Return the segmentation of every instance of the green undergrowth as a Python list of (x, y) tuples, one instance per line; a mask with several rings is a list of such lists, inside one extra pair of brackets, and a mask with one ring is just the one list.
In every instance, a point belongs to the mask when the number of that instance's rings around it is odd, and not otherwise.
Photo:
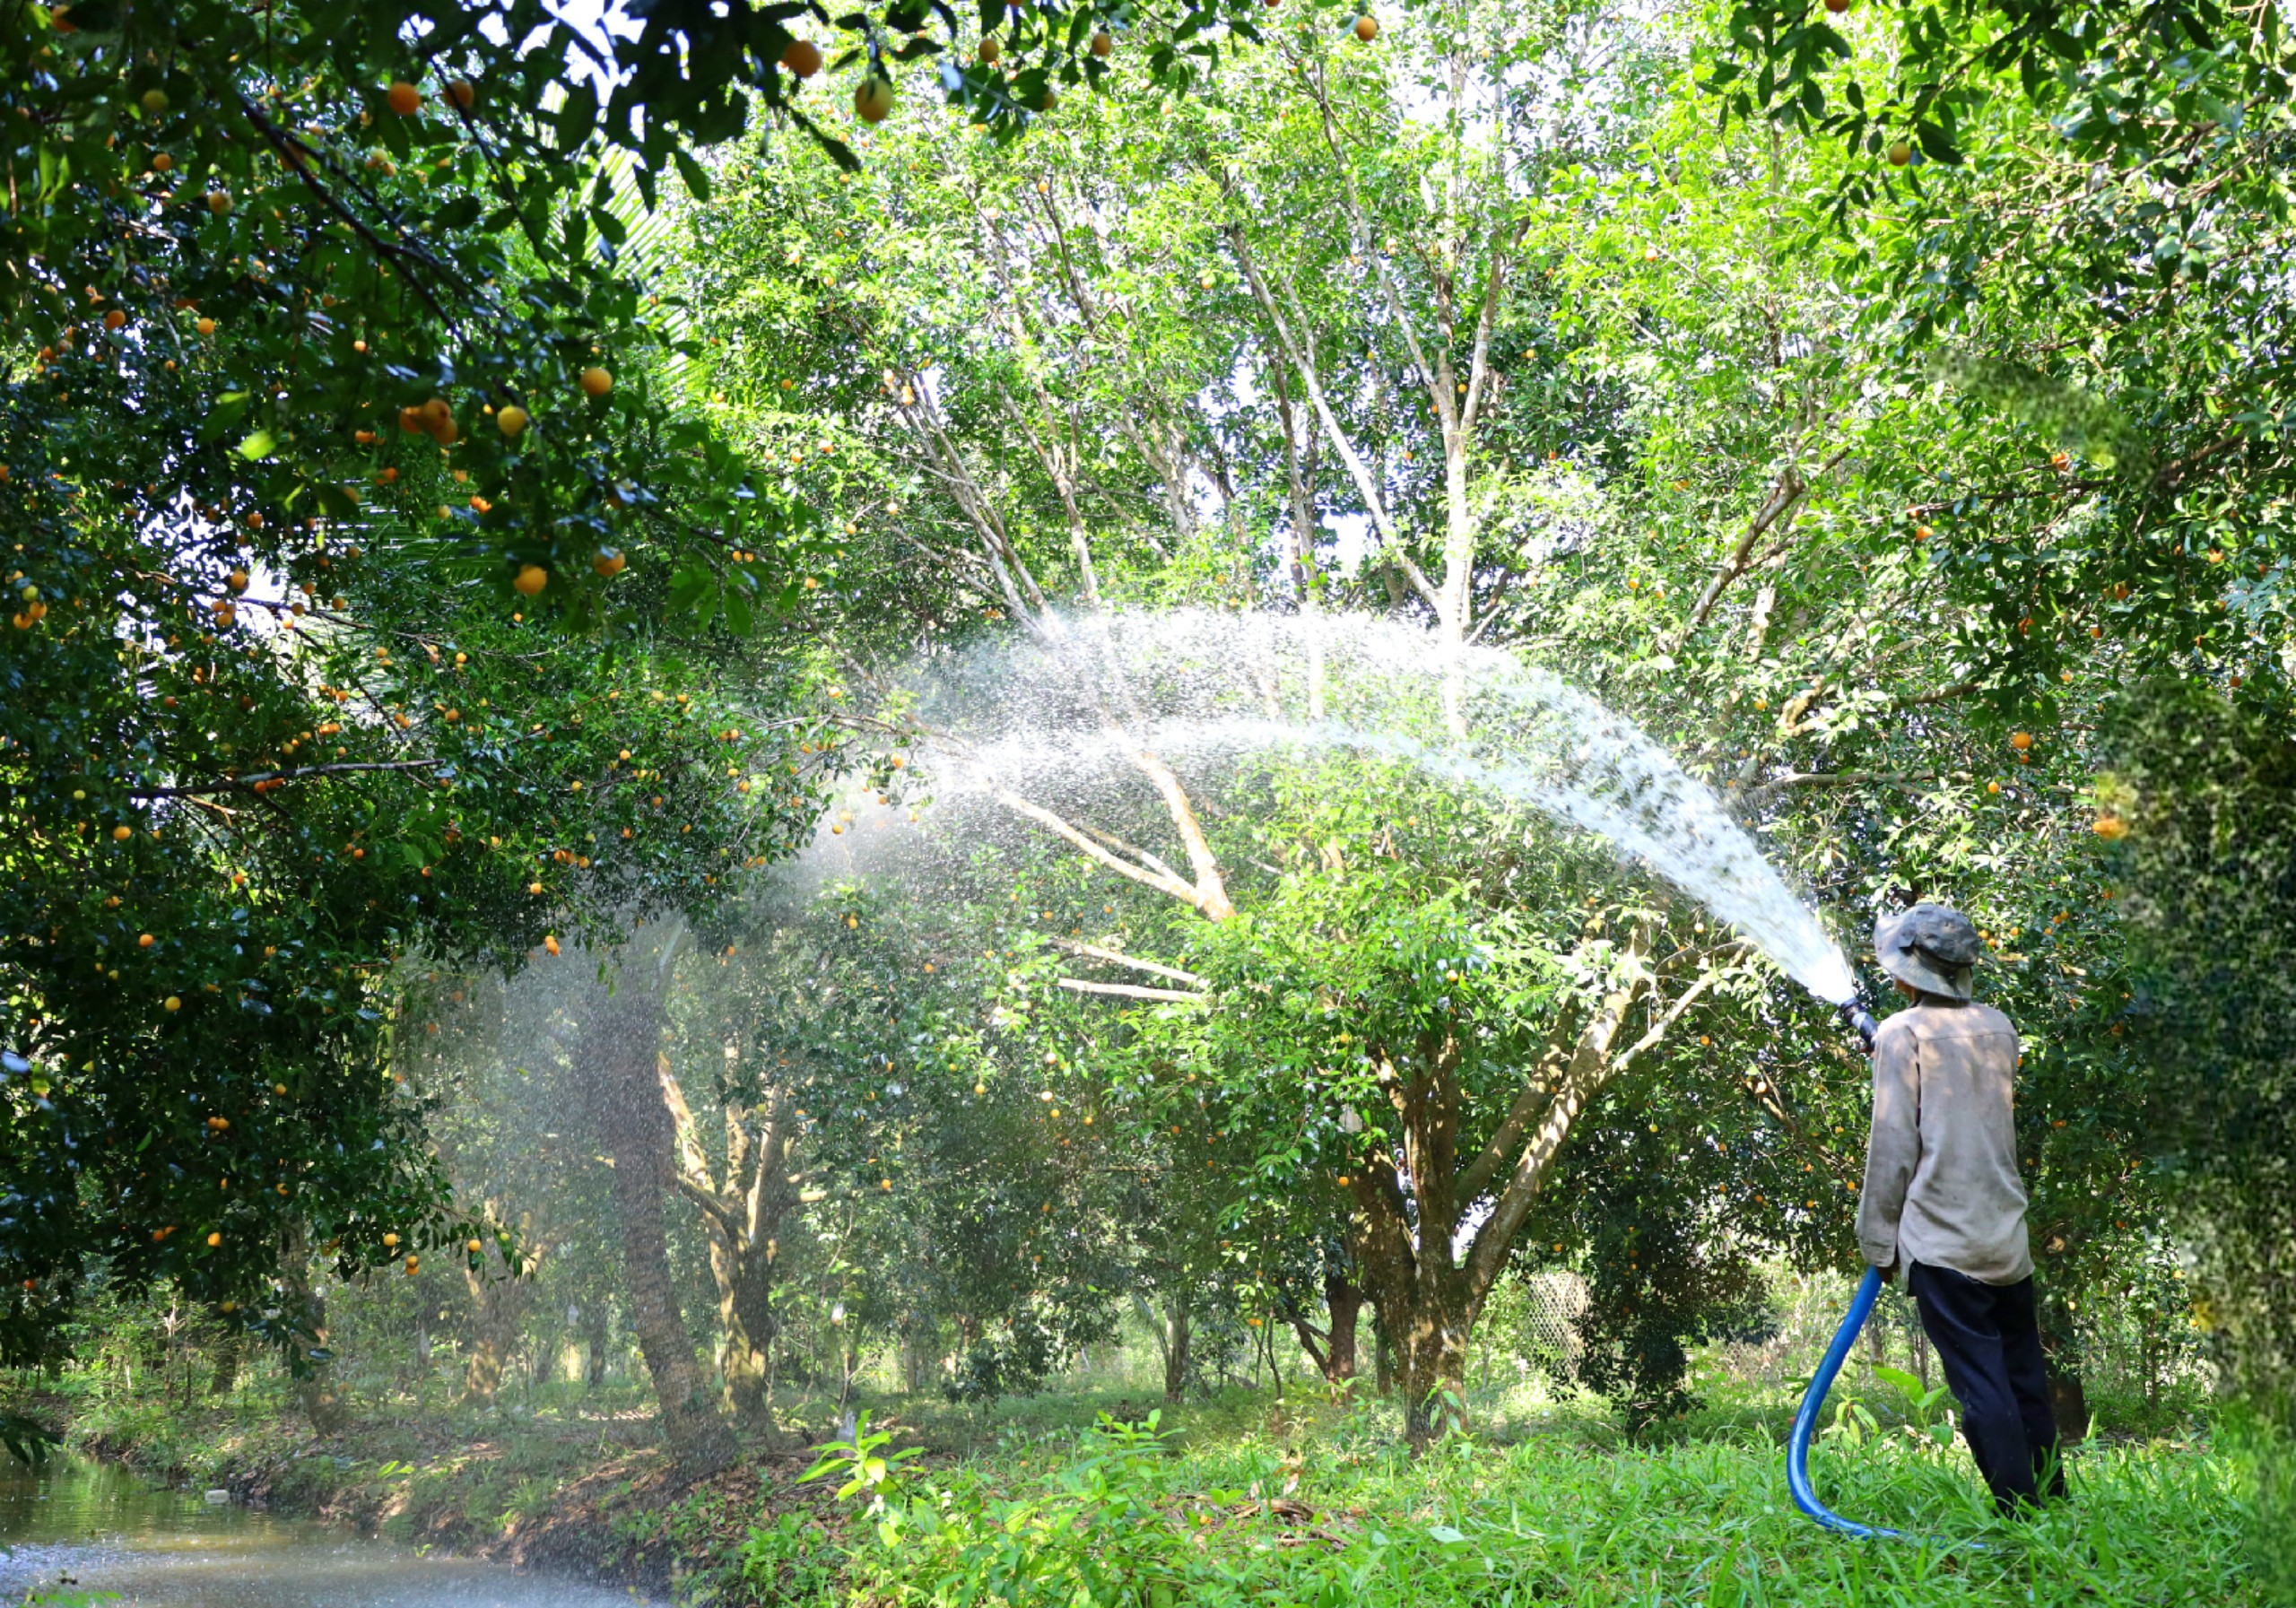
[[(1821, 1531), (1789, 1506), (1779, 1445), (1760, 1429), (1648, 1447), (1605, 1450), (1567, 1437), (1526, 1439), (1509, 1447), (1457, 1438), (1415, 1462), (1344, 1425), (1296, 1445), (1260, 1436), (1178, 1450), (1162, 1432), (1111, 1425), (1065, 1447), (1046, 1444), (944, 1469), (890, 1463), (846, 1499), (869, 1511), (866, 1527), (853, 1533), (841, 1581), (824, 1577), (812, 1537), (788, 1541), (796, 1569), (811, 1569), (804, 1600), (931, 1604), (1352, 1604), (2064, 1603), (2262, 1604), (2242, 1558), (2251, 1518), (2229, 1464), (2194, 1443), (2107, 1444), (2076, 1454), (2074, 1500), (2023, 1525), (1995, 1521), (1961, 1450), (1909, 1432), (1838, 1436), (1813, 1455), (1813, 1473), (1839, 1511), (1919, 1534), (1921, 1541), (1850, 1542)], [(756, 1581), (788, 1536), (779, 1531), (752, 1543)], [(834, 1472), (856, 1482), (857, 1457), (883, 1456), (890, 1444), (838, 1457)]]
[[(643, 1409), (615, 1395), (546, 1395), (533, 1411), (414, 1411), (364, 1416), (344, 1436), (316, 1438), (273, 1397), (195, 1407), (124, 1398), (75, 1404), (72, 1439), (173, 1479), (230, 1489), (286, 1513), (330, 1517), (401, 1541), (577, 1571), (696, 1604), (1029, 1604), (1146, 1608), (1229, 1604), (2183, 1604), (2263, 1608), (2274, 1599), (2252, 1568), (2260, 1537), (2239, 1455), (2198, 1433), (2094, 1442), (2074, 1454), (2074, 1500), (2019, 1526), (1994, 1520), (1964, 1452), (1928, 1413), (1883, 1393), (1835, 1411), (1812, 1461), (1819, 1489), (1840, 1513), (1925, 1539), (1857, 1543), (1824, 1534), (1790, 1507), (1782, 1473), (1787, 1404), (1773, 1392), (1730, 1395), (1648, 1441), (1628, 1442), (1596, 1403), (1494, 1399), (1476, 1404), (1478, 1433), (1448, 1440), (1414, 1463), (1398, 1450), (1391, 1403), (1290, 1399), (1238, 1388), (1169, 1411), (1117, 1391), (1048, 1395), (980, 1409), (917, 1397), (880, 1399), (857, 1447), (797, 1449), (753, 1439), (739, 1466), (704, 1482), (679, 1482), (661, 1463)], [(782, 1416), (820, 1440), (835, 1420), (832, 1403), (793, 1401)]]

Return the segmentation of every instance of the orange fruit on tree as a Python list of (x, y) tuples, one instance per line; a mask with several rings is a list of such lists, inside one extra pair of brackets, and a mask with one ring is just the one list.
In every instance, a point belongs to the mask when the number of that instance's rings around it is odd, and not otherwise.
[(2009, 741), (2013, 749), (2021, 752), (2029, 751), (2032, 745), (2033, 739), (2030, 732), (2017, 731), (2011, 734)]
[(544, 589), (548, 580), (547, 572), (539, 565), (529, 563), (521, 567), (513, 581), (514, 588), (525, 596), (532, 597)]
[(146, 933), (139, 935), (138, 943), (139, 948), (151, 948), (156, 941), (153, 934)]
[(204, 200), (211, 213), (219, 215), (228, 214), (232, 209), (233, 202), (228, 192), (218, 189), (207, 192)]
[(2107, 814), (2100, 817), (2093, 822), (2092, 829), (2096, 835), (2109, 841), (2117, 841), (2126, 835), (2128, 829), (2125, 821), (2116, 815)]
[(446, 88), (447, 97), (457, 109), (467, 111), (475, 104), (475, 87), (467, 80), (457, 79), (449, 82)]
[(995, 65), (1001, 59), (1001, 47), (995, 36), (985, 36), (979, 42), (977, 52), (978, 60), (985, 65)]
[(1112, 36), (1104, 29), (1096, 30), (1091, 37), (1088, 47), (1092, 56), (1098, 58), (1106, 59), (1111, 55), (1113, 47)]
[(1828, 12), (1836, 14), (1845, 13), (1849, 8), (1852, 0), (1825, 0), (1825, 7)]
[(551, 955), (554, 957), (561, 953), (561, 946), (554, 935), (546, 935), (544, 942), (544, 947)]
[(823, 64), (822, 52), (812, 41), (801, 39), (792, 40), (780, 57), (781, 65), (800, 80), (809, 79), (820, 71)]
[(483, 1248), (483, 1241), (479, 1239), (474, 1237), (466, 1240), (466, 1250), (473, 1255), (480, 1254)]
[(602, 548), (593, 561), (593, 569), (600, 577), (610, 579), (620, 573), (626, 566), (626, 557), (617, 550), (611, 548)]
[(522, 434), (530, 419), (526, 410), (512, 404), (499, 410), (495, 416), (498, 428), (504, 437), (513, 439)]
[(1358, 16), (1353, 25), (1353, 32), (1360, 40), (1366, 43), (1373, 41), (1378, 35), (1379, 26), (1376, 19), (1368, 13)]
[(154, 154), (150, 164), (154, 171), (164, 173), (171, 169), (173, 163), (172, 156), (164, 151)]
[(1912, 149), (1909, 143), (1902, 139), (1889, 145), (1887, 154), (1888, 160), (1892, 166), (1902, 167), (1909, 165), (1912, 159)]
[(180, 1011), (182, 1002), (179, 996), (171, 995), (163, 999), (163, 1008), (171, 1013)]
[(584, 369), (581, 373), (579, 382), (586, 394), (594, 398), (604, 396), (612, 389), (613, 377), (608, 369), (601, 366), (592, 365)]
[(112, 309), (104, 313), (103, 324), (108, 330), (117, 330), (124, 326), (126, 321), (126, 315), (123, 309)]
[(882, 122), (891, 110), (895, 96), (894, 86), (889, 79), (872, 70), (856, 88), (853, 103), (856, 114), (864, 121), (873, 125)]
[(400, 116), (410, 116), (415, 113), (421, 103), (420, 91), (410, 83), (400, 79), (389, 85), (386, 98), (390, 109)]
[(196, 328), (198, 334), (204, 336), (213, 335), (216, 326), (213, 318), (207, 317), (202, 317), (196, 320)]

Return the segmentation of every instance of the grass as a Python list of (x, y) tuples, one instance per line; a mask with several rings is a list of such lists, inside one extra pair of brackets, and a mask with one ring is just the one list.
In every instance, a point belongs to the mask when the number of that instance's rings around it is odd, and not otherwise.
[(1901, 1431), (1824, 1444), (1813, 1456), (1813, 1477), (1840, 1512), (1927, 1538), (1857, 1543), (1830, 1535), (1793, 1510), (1783, 1487), (1781, 1440), (1759, 1423), (1628, 1449), (1588, 1441), (1570, 1421), (1507, 1444), (1458, 1437), (1414, 1464), (1398, 1454), (1376, 1412), (1317, 1412), (1274, 1435), (1260, 1428), (1233, 1436), (1050, 1438), (920, 1474), (887, 1510), (902, 1523), (857, 1535), (849, 1580), (884, 1600), (955, 1604), (980, 1602), (1365, 1604), (2263, 1604), (2241, 1561), (2250, 1518), (2230, 1464), (2196, 1442), (2093, 1445), (2075, 1455), (2074, 1500), (2022, 1525), (1996, 1522), (1963, 1451)]
[[(1473, 1393), (1474, 1434), (1451, 1439), (1414, 1464), (1396, 1449), (1394, 1404), (1375, 1396), (1343, 1404), (1294, 1388), (1280, 1413), (1266, 1391), (1233, 1387), (1161, 1414), (1153, 1433), (1093, 1429), (1101, 1419), (1142, 1420), (1161, 1404), (1139, 1386), (1073, 1390), (975, 1408), (926, 1396), (865, 1399), (896, 1440), (925, 1451), (889, 1478), (883, 1504), (833, 1499), (838, 1481), (799, 1482), (815, 1453), (754, 1446), (740, 1468), (691, 1488), (668, 1477), (635, 1394), (537, 1391), (531, 1411), (418, 1412), (375, 1404), (349, 1435), (323, 1443), (285, 1413), (279, 1392), (252, 1388), (227, 1405), (188, 1410), (129, 1395), (79, 1403), (73, 1433), (179, 1478), (264, 1493), (281, 1510), (331, 1516), (402, 1540), (599, 1573), (706, 1604), (885, 1604), (1370, 1605), (1664, 1604), (2205, 1604), (2210, 1608), (2266, 1608), (2266, 1590), (2247, 1570), (2257, 1527), (2234, 1459), (2198, 1430), (2092, 1442), (2073, 1456), (2074, 1500), (2022, 1525), (1996, 1522), (1962, 1447), (1903, 1421), (1904, 1403), (1875, 1386), (1816, 1447), (1813, 1477), (1837, 1511), (1926, 1539), (1857, 1543), (1828, 1534), (1794, 1511), (1784, 1489), (1782, 1448), (1791, 1395), (1770, 1380), (1708, 1390), (1711, 1405), (1651, 1444), (1628, 1444), (1597, 1402), (1550, 1399), (1533, 1386)], [(806, 1398), (783, 1404), (783, 1420), (826, 1439), (835, 1404)]]

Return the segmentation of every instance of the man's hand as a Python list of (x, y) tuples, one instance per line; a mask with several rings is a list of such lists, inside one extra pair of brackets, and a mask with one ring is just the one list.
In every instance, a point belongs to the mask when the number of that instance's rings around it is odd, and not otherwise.
[(1899, 1262), (1893, 1258), (1890, 1264), (1879, 1269), (1883, 1284), (1893, 1284), (1897, 1280)]

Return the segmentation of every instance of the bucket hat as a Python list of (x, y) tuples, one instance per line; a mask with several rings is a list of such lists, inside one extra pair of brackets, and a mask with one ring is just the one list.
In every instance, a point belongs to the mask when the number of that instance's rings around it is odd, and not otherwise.
[(1887, 974), (1925, 992), (1959, 1000), (1970, 999), (1973, 967), (1983, 952), (1983, 941), (1968, 917), (1949, 907), (1925, 901), (1896, 915), (1884, 914), (1876, 920), (1874, 947), (1878, 962)]

